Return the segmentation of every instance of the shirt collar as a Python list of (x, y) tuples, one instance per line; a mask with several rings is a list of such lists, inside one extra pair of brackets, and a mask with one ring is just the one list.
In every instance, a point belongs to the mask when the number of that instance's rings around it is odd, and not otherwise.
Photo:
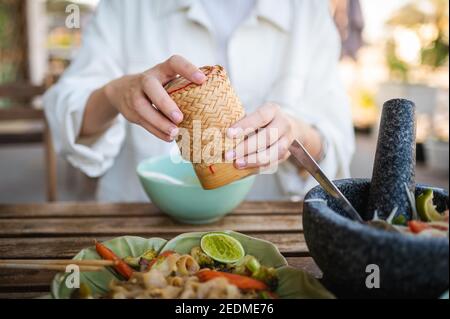
[(292, 16), (290, 5), (292, 1), (286, 0), (277, 1), (269, 0), (258, 0), (256, 6), (256, 13), (258, 17), (266, 20), (272, 23), (287, 33), (290, 29)]
[[(263, 19), (268, 21), (287, 33), (290, 29), (292, 17), (290, 5), (291, 1), (287, 0), (278, 1), (268, 0), (257, 0), (255, 7), (251, 15), (250, 20)], [(190, 19), (209, 27), (209, 20), (199, 0), (173, 0), (171, 1), (161, 1), (159, 11), (160, 15), (166, 15), (178, 11), (185, 11)]]

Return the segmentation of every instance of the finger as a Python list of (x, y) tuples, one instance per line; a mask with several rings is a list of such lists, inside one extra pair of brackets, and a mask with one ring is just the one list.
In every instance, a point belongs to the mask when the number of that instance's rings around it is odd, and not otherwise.
[(257, 133), (251, 135), (246, 139), (237, 145), (235, 149), (230, 151), (225, 154), (225, 160), (232, 160), (239, 159), (254, 153), (267, 149), (279, 139), (279, 134), (273, 134), (277, 131), (264, 129), (260, 129)]
[(171, 142), (175, 139), (173, 137), (159, 130), (159, 129), (143, 119), (142, 117), (138, 117), (138, 119), (134, 122), (137, 124), (141, 126), (145, 129), (150, 133), (160, 139), (167, 142)]
[(255, 112), (245, 117), (241, 120), (236, 123), (228, 130), (227, 134), (229, 138), (234, 138), (243, 132), (247, 134), (255, 131), (260, 128), (267, 126), (274, 118), (279, 109), (279, 106), (273, 103), (267, 103)]
[(235, 164), (236, 168), (241, 169), (262, 167), (266, 167), (278, 162), (283, 159), (288, 151), (288, 147), (289, 143), (287, 136), (284, 136), (277, 141), (277, 142), (267, 149), (261, 152), (251, 154), (243, 158), (236, 160)]
[(268, 148), (278, 141), (280, 137), (284, 135), (288, 131), (289, 125), (284, 121), (282, 117), (276, 117), (266, 128), (260, 129), (257, 133), (250, 136), (245, 140), (238, 145), (235, 150), (229, 151), (225, 156), (226, 160), (238, 159), (256, 152), (261, 151)]
[(135, 111), (142, 120), (142, 123), (148, 123), (153, 127), (157, 129), (163, 134), (167, 135), (172, 138), (172, 139), (178, 135), (179, 131), (178, 127), (176, 126), (162, 114), (146, 100), (143, 93), (141, 97), (135, 100), (134, 109)]
[(178, 55), (173, 55), (167, 60), (156, 67), (156, 74), (158, 78), (163, 85), (178, 75), (182, 76), (188, 80), (197, 84), (202, 84), (206, 80), (206, 76), (201, 70), (191, 63), (186, 59)]
[(272, 174), (276, 172), (279, 165), (280, 164), (288, 160), (291, 155), (291, 154), (288, 150), (285, 155), (277, 162), (275, 162), (265, 166), (260, 166), (259, 169), (259, 174), (265, 173), (270, 174)]
[(157, 78), (151, 75), (143, 75), (142, 82), (142, 86), (145, 93), (150, 100), (156, 107), (160, 111), (169, 119), (174, 123), (177, 124), (181, 123), (183, 119), (183, 115), (176, 104), (169, 95), (164, 88)]

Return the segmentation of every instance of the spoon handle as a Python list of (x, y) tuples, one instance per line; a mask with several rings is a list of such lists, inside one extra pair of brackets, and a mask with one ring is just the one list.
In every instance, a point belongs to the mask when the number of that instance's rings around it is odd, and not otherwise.
[(355, 209), (348, 200), (341, 192), (333, 182), (328, 178), (315, 161), (312, 157), (303, 146), (303, 145), (296, 140), (295, 139), (289, 149), (289, 150), (292, 155), (316, 180), (325, 190), (329, 195), (338, 200), (344, 210), (348, 213), (349, 217), (356, 221), (363, 223), (362, 219)]

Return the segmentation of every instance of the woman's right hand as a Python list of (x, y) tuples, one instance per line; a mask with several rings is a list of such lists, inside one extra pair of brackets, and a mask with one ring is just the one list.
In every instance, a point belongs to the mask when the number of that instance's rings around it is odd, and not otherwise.
[(177, 125), (183, 121), (183, 115), (176, 104), (170, 97), (163, 86), (179, 75), (197, 84), (201, 84), (206, 80), (206, 76), (195, 66), (181, 56), (174, 55), (164, 62), (140, 74), (124, 76), (107, 84), (103, 89), (103, 91), (110, 105), (114, 107), (115, 111), (122, 114), (128, 121), (140, 125), (152, 134), (161, 139), (168, 142), (172, 141), (178, 134), (179, 132)]

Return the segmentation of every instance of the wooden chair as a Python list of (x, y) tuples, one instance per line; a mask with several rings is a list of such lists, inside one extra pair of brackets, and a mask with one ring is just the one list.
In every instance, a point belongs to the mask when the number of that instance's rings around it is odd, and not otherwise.
[(14, 121), (18, 120), (29, 121), (41, 121), (43, 125), (42, 131), (30, 130), (25, 130), (18, 132), (0, 132), (0, 145), (12, 144), (43, 143), (44, 149), (44, 161), (46, 168), (46, 197), (49, 202), (56, 201), (57, 196), (56, 163), (56, 156), (54, 151), (49, 127), (42, 109), (37, 109), (32, 106), (33, 99), (42, 95), (45, 91), (45, 87), (41, 86), (36, 86), (26, 83), (14, 83), (12, 84), (0, 85), (0, 99), (7, 99), (13, 102), (11, 106), (5, 109), (0, 109), (0, 122)]

